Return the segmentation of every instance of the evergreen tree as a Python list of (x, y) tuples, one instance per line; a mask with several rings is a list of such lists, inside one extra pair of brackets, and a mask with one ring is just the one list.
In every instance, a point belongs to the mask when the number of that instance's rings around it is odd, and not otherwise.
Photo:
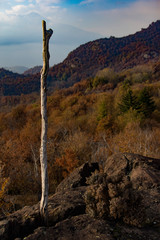
[(102, 101), (100, 105), (99, 104), (98, 115), (97, 121), (98, 119), (98, 121), (102, 119), (107, 116), (108, 111), (107, 110), (107, 106), (106, 101)]
[(140, 108), (139, 108), (138, 112), (142, 112), (143, 113), (145, 117), (150, 117), (152, 113), (155, 109), (155, 104), (149, 92), (146, 87), (140, 92), (140, 94), (138, 100)]
[(133, 108), (131, 109), (137, 110), (139, 109), (139, 105), (137, 97), (134, 95), (132, 90), (130, 89), (129, 89), (126, 94), (122, 97), (122, 101), (119, 105), (120, 111), (124, 113), (125, 111), (126, 113), (129, 109)]
[(113, 115), (114, 111), (114, 99), (112, 95), (109, 95), (105, 97), (100, 103), (98, 107), (98, 113), (97, 120), (99, 121), (104, 118), (108, 116), (109, 115)]

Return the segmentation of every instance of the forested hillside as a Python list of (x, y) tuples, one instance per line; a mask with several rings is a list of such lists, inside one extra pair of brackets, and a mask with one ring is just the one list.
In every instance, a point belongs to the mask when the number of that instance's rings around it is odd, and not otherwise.
[(120, 71), (127, 68), (130, 68), (139, 64), (145, 63), (151, 60), (157, 60), (160, 55), (160, 44), (159, 40), (160, 36), (160, 21), (156, 21), (158, 22), (153, 23), (146, 29), (142, 29), (141, 31), (134, 34), (126, 37), (118, 38), (113, 37), (101, 39), (94, 41), (88, 43), (81, 46), (72, 52), (68, 56), (63, 63), (54, 67), (50, 69), (50, 75), (54, 81), (59, 80), (63, 81), (67, 80), (73, 82), (77, 81), (92, 75), (93, 76), (99, 69), (103, 69), (105, 67), (109, 67), (114, 68), (115, 71)]
[[(145, 156), (160, 158), (160, 62), (140, 65), (130, 69), (117, 72), (110, 68), (105, 68), (99, 71), (95, 77), (91, 77), (84, 80), (67, 89), (59, 90), (56, 91), (48, 97), (48, 160), (50, 189), (50, 193), (54, 192), (57, 185), (65, 177), (76, 167), (87, 161), (97, 161), (100, 163), (113, 153), (126, 152), (131, 152), (141, 154)], [(40, 136), (40, 106), (39, 99), (35, 99), (29, 104), (20, 104), (8, 111), (0, 113), (0, 143), (1, 175), (2, 173), (0, 197), (1, 213), (13, 211), (15, 206), (19, 207), (30, 203), (37, 202), (40, 191), (40, 171), (39, 158)], [(23, 100), (25, 96), (20, 96), (18, 100)]]
[[(148, 62), (155, 62), (159, 59), (160, 55), (160, 20), (156, 22), (151, 24), (147, 29), (143, 29), (135, 34), (130, 35), (126, 37), (118, 38), (113, 37), (101, 39), (95, 41), (89, 42), (79, 47), (70, 53), (66, 59), (61, 63), (50, 68), (48, 79), (48, 84), (50, 92), (58, 88), (62, 88), (70, 86), (79, 81), (86, 78), (95, 76), (98, 71), (102, 69), (107, 67), (111, 68), (116, 72), (123, 71), (121, 70), (132, 68), (135, 66), (144, 64)], [(0, 75), (0, 94), (6, 96), (26, 94), (39, 91), (40, 83), (40, 74), (31, 75), (23, 76), (25, 75), (12, 74), (8, 72), (1, 68)]]
[(0, 95), (3, 96), (9, 96), (16, 95), (27, 94), (38, 91), (40, 86), (40, 74), (35, 75), (27, 76), (20, 74), (14, 73), (5, 69), (1, 68), (0, 71)]

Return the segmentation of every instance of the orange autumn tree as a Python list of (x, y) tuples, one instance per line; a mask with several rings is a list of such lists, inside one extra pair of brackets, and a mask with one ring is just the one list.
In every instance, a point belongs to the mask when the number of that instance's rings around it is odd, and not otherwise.
[(62, 173), (64, 178), (70, 173), (74, 170), (74, 168), (78, 166), (78, 157), (77, 159), (76, 155), (73, 150), (69, 149), (66, 149), (64, 152), (64, 153), (60, 158), (56, 158), (56, 164), (62, 168)]

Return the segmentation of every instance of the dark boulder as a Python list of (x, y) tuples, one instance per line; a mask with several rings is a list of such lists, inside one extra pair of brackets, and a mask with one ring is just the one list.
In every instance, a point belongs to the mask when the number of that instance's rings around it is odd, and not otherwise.
[[(55, 225), (56, 223), (68, 218), (74, 216), (85, 213), (85, 203), (83, 197), (85, 191), (85, 187), (81, 187), (74, 189), (66, 190), (65, 194), (61, 192), (59, 192), (49, 197), (48, 206), (48, 210), (49, 220), (48, 218), (49, 225)], [(4, 220), (0, 222), (0, 239), (3, 240), (11, 240), (16, 238), (17, 237), (24, 237), (31, 233), (35, 229), (39, 226), (41, 226), (41, 223), (39, 211), (39, 204), (37, 204), (32, 207), (25, 207), (21, 210), (20, 210), (9, 216)]]
[(70, 177), (65, 178), (58, 186), (56, 190), (56, 192), (62, 191), (66, 191), (66, 189), (76, 188), (77, 187), (84, 186), (88, 185), (86, 183), (87, 178), (94, 172), (96, 171), (94, 170), (99, 170), (99, 166), (98, 163), (86, 163), (81, 166), (73, 171), (69, 176)]
[(26, 207), (8, 216), (0, 221), (0, 240), (7, 240), (19, 239), (36, 240), (91, 240), (99, 239), (110, 240), (114, 239), (121, 240), (160, 240), (160, 160), (141, 156), (136, 154), (127, 154), (116, 154), (108, 158), (104, 164), (104, 170), (99, 170), (98, 163), (87, 163), (74, 170), (72, 174), (65, 179), (58, 187), (55, 194), (49, 197), (48, 207), (49, 217), (49, 225), (46, 227), (42, 226), (39, 211), (39, 203), (31, 207)]

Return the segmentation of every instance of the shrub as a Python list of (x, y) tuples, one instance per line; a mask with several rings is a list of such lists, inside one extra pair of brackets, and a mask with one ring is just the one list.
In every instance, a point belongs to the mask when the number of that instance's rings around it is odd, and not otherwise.
[(128, 152), (140, 154), (145, 156), (159, 158), (160, 156), (160, 130), (159, 126), (155, 127), (152, 129), (149, 125), (144, 128), (140, 128), (140, 124), (137, 120), (137, 122), (131, 122), (126, 125), (125, 129), (118, 134), (114, 136), (113, 137), (111, 147), (115, 149), (120, 152)]
[(98, 107), (97, 111), (98, 113), (97, 120), (99, 121), (108, 115), (113, 115), (114, 111), (114, 96), (112, 94), (109, 94), (102, 96), (102, 99), (101, 97), (99, 104), (98, 102)]
[(64, 178), (70, 173), (78, 166), (78, 160), (75, 153), (70, 149), (66, 149), (64, 153), (61, 157), (56, 159), (56, 164), (62, 168), (62, 174)]
[(9, 178), (3, 178), (5, 179), (1, 179), (0, 186), (0, 214), (9, 214), (11, 206), (12, 206), (10, 202), (6, 200), (6, 196), (8, 184), (9, 182)]
[(93, 85), (92, 83), (93, 88), (96, 88), (97, 86), (101, 86), (108, 83), (108, 81), (107, 77), (100, 77), (96, 76), (93, 80)]

